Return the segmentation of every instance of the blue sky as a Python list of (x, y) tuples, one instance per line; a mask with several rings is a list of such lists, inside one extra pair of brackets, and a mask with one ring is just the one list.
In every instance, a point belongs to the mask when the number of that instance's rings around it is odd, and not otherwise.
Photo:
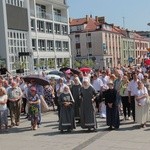
[(86, 14), (90, 15), (91, 14), (94, 16), (92, 17), (99, 16), (105, 16), (106, 20), (106, 22), (110, 23), (114, 23), (115, 25), (123, 27), (123, 16), (124, 18), (124, 22), (125, 28), (127, 28), (131, 30), (141, 30), (145, 31), (146, 30), (150, 30), (150, 26), (147, 26), (147, 23), (150, 22), (150, 0), (68, 0), (69, 9), (69, 13), (71, 18), (81, 18), (85, 17)]

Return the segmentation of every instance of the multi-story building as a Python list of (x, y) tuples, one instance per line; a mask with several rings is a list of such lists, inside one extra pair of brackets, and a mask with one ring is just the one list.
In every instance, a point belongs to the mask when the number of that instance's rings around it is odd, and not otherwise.
[(6, 60), (7, 67), (10, 72), (15, 73), (16, 68), (15, 66), (16, 62), (24, 62), (25, 64), (24, 68), (26, 73), (31, 72), (34, 68), (39, 69), (47, 69), (51, 67), (56, 68), (56, 69), (60, 67), (65, 63), (65, 65), (71, 66), (71, 62), (72, 57), (71, 56), (70, 39), (68, 35), (69, 30), (68, 7), (65, 0), (0, 0), (0, 29), (1, 33), (0, 44), (0, 52), (1, 60)]
[(95, 62), (95, 67), (98, 68), (114, 67), (122, 65), (127, 65), (140, 64), (145, 56), (147, 52), (147, 48), (149, 47), (149, 40), (146, 38), (141, 36), (135, 32), (126, 30), (117, 26), (112, 25), (114, 24), (109, 24), (105, 22), (105, 18), (103, 17), (99, 17), (91, 18), (93, 17), (88, 15), (84, 18), (76, 19), (70, 19), (70, 33), (73, 59), (74, 60), (89, 59), (93, 59)]
[(113, 24), (109, 24), (105, 22), (105, 18), (103, 17), (98, 17), (92, 18), (92, 16), (89, 17), (88, 14), (85, 18), (77, 19), (70, 19), (70, 33), (72, 49), (72, 53), (74, 60), (89, 59), (93, 59), (95, 62), (95, 67), (97, 68), (112, 67), (116, 66), (120, 64), (121, 56), (121, 37), (122, 35), (115, 29)]
[(61, 67), (64, 61), (65, 62), (70, 66), (72, 61), (70, 44), (70, 39), (68, 35), (69, 31), (69, 30), (68, 7), (65, 0), (30, 0), (30, 17), (31, 29), (32, 47), (34, 59), (34, 64), (35, 68), (39, 67), (42, 69), (52, 67), (56, 68), (56, 69)]
[[(20, 0), (1, 0), (0, 3), (0, 34), (0, 56), (3, 61), (3, 63), (7, 65), (8, 70), (15, 74), (16, 70), (21, 68), (17, 68), (16, 62), (24, 62), (24, 69), (25, 73), (27, 73), (31, 70), (32, 66), (32, 60), (30, 43), (30, 35), (29, 28), (28, 11), (29, 5), (28, 1)], [(22, 64), (17, 64), (20, 65)]]
[(122, 64), (125, 65), (141, 64), (144, 60), (144, 59), (147, 55), (147, 48), (148, 48), (150, 43), (149, 42), (148, 38), (140, 36), (140, 35), (135, 32), (126, 30), (120, 29), (120, 33), (123, 35), (122, 38), (122, 47), (121, 45), (122, 49), (121, 54), (122, 54), (121, 61), (122, 59)]

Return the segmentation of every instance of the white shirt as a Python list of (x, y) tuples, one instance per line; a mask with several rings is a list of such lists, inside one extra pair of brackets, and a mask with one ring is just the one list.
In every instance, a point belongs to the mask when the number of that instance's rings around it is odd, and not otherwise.
[(145, 79), (144, 78), (143, 74), (141, 73), (138, 74), (138, 79), (141, 80)]
[(103, 83), (101, 79), (97, 78), (95, 81), (94, 79), (92, 85), (96, 91), (101, 91), (102, 86), (103, 88)]
[(147, 70), (146, 67), (142, 67), (141, 69), (142, 69), (143, 74), (145, 74)]
[[(148, 92), (146, 87), (142, 88), (144, 89), (139, 89), (137, 88), (135, 92), (136, 97), (137, 96), (141, 96), (145, 94), (149, 95), (148, 94)], [(137, 102), (141, 104), (143, 107), (145, 105), (146, 101), (147, 98), (143, 98), (138, 101)]]
[[(2, 95), (4, 96), (0, 96), (0, 102), (4, 102), (2, 101), (7, 100), (8, 96), (7, 98), (7, 95)], [(6, 110), (7, 108), (7, 104), (2, 105), (1, 103), (0, 106), (0, 110)]]
[(19, 86), (21, 89), (23, 93), (23, 98), (25, 98), (25, 92), (24, 92), (27, 86), (26, 83), (25, 84), (24, 82), (19, 85)]
[(135, 91), (137, 90), (138, 84), (137, 85), (138, 79), (137, 81), (131, 80), (128, 85), (128, 91), (132, 92), (131, 93), (131, 96), (135, 96)]
[[(58, 92), (58, 91), (58, 89), (61, 94), (64, 90), (64, 87), (67, 85), (63, 83), (60, 88), (60, 84), (57, 84), (56, 87), (56, 92)], [(58, 97), (61, 95), (58, 93), (57, 94)]]
[(105, 86), (106, 85), (109, 83), (109, 76), (105, 76), (104, 78), (103, 76), (101, 77), (100, 78)]

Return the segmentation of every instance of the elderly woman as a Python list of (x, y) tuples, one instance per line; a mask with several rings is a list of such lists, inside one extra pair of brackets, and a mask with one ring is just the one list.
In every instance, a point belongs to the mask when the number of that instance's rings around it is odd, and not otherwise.
[(50, 85), (46, 85), (44, 88), (44, 98), (46, 102), (49, 107), (52, 106), (53, 108), (53, 110), (55, 110), (54, 101), (55, 94), (54, 96), (54, 90), (52, 86)]
[(82, 96), (81, 105), (81, 126), (83, 129), (86, 128), (90, 131), (93, 128), (95, 132), (97, 127), (95, 112), (94, 100), (96, 95), (96, 91), (95, 90), (91, 85), (88, 78), (84, 78), (86, 79), (83, 79), (83, 87), (81, 89), (81, 98)]
[(6, 131), (8, 127), (8, 123), (7, 114), (8, 114), (7, 111), (7, 97), (5, 88), (1, 87), (0, 88), (0, 131), (3, 127), (4, 126), (5, 126)]
[(135, 92), (136, 112), (136, 116), (135, 114), (136, 118), (136, 122), (140, 124), (142, 128), (145, 128), (146, 127), (146, 123), (148, 118), (148, 110), (147, 101), (148, 93), (147, 89), (144, 85), (142, 81), (138, 81), (138, 86)]
[(147, 89), (148, 91), (148, 95), (150, 95), (150, 81), (148, 77), (148, 74), (146, 72), (144, 75), (144, 79), (142, 81), (144, 85)]
[(71, 132), (75, 127), (74, 112), (74, 107), (73, 109), (74, 101), (74, 100), (70, 91), (69, 87), (66, 85), (65, 84), (63, 91), (59, 97), (58, 101), (60, 106), (60, 114), (59, 125), (59, 129), (61, 132), (61, 134), (64, 130), (68, 130), (66, 131)]

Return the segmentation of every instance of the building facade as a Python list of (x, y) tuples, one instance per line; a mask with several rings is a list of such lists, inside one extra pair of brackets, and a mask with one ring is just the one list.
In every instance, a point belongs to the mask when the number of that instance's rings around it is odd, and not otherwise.
[(71, 63), (72, 55), (71, 57), (70, 39), (68, 35), (70, 31), (69, 30), (68, 7), (65, 0), (30, 0), (30, 13), (31, 33), (32, 47), (34, 59), (34, 68), (46, 69), (50, 68), (54, 68), (56, 69), (62, 67), (65, 62), (65, 65), (69, 66), (73, 65)]
[(5, 61), (8, 69), (10, 72), (15, 73), (16, 71), (16, 66), (24, 64), (24, 68), (25, 74), (31, 73), (35, 69), (37, 70), (53, 68), (57, 69), (64, 65), (71, 66), (71, 62), (72, 56), (71, 57), (70, 39), (68, 35), (70, 31), (69, 30), (68, 8), (67, 4), (65, 0), (0, 0), (0, 20), (1, 18), (0, 27), (1, 32), (0, 45), (0, 57), (3, 62)]
[(126, 33), (122, 38), (122, 64), (124, 65), (128, 65), (141, 64), (147, 56), (147, 47), (148, 49), (150, 45), (149, 40), (148, 38), (140, 36), (140, 35), (135, 32), (129, 31), (128, 32), (127, 30), (123, 32)]
[(95, 68), (100, 68), (102, 69), (108, 67), (112, 67), (116, 66), (121, 63), (121, 37), (122, 35), (115, 29), (113, 24), (109, 24), (105, 22), (105, 18), (103, 17), (98, 17), (92, 18), (92, 16), (88, 16), (88, 15), (84, 18), (78, 19), (70, 19), (70, 33), (72, 49), (72, 53), (74, 60), (89, 59), (90, 59), (94, 60), (95, 64)]
[(83, 59), (90, 59), (94, 60), (95, 66), (93, 67), (102, 69), (105, 68), (110, 67), (114, 67), (128, 65), (140, 64), (142, 63), (144, 59), (143, 59), (147, 53), (147, 48), (149, 48), (149, 39), (145, 37), (140, 36), (140, 35), (133, 31), (129, 31), (126, 29), (124, 29), (114, 25), (114, 24), (107, 24), (104, 17), (98, 17), (92, 18), (92, 16), (88, 16), (88, 15), (84, 18), (74, 19), (70, 19), (70, 32), (73, 60), (75, 61), (79, 61)]
[[(12, 73), (16, 73), (16, 70), (19, 69), (23, 68), (26, 74), (32, 70), (32, 62), (30, 40), (29, 21), (28, 11), (29, 5), (28, 1), (20, 0), (12, 0), (14, 1), (6, 0), (1, 0), (0, 3), (0, 30), (1, 34), (0, 43), (0, 56), (3, 61), (4, 64), (7, 65), (8, 70), (12, 72)], [(24, 66), (21, 65), (25, 64), (24, 65)]]

